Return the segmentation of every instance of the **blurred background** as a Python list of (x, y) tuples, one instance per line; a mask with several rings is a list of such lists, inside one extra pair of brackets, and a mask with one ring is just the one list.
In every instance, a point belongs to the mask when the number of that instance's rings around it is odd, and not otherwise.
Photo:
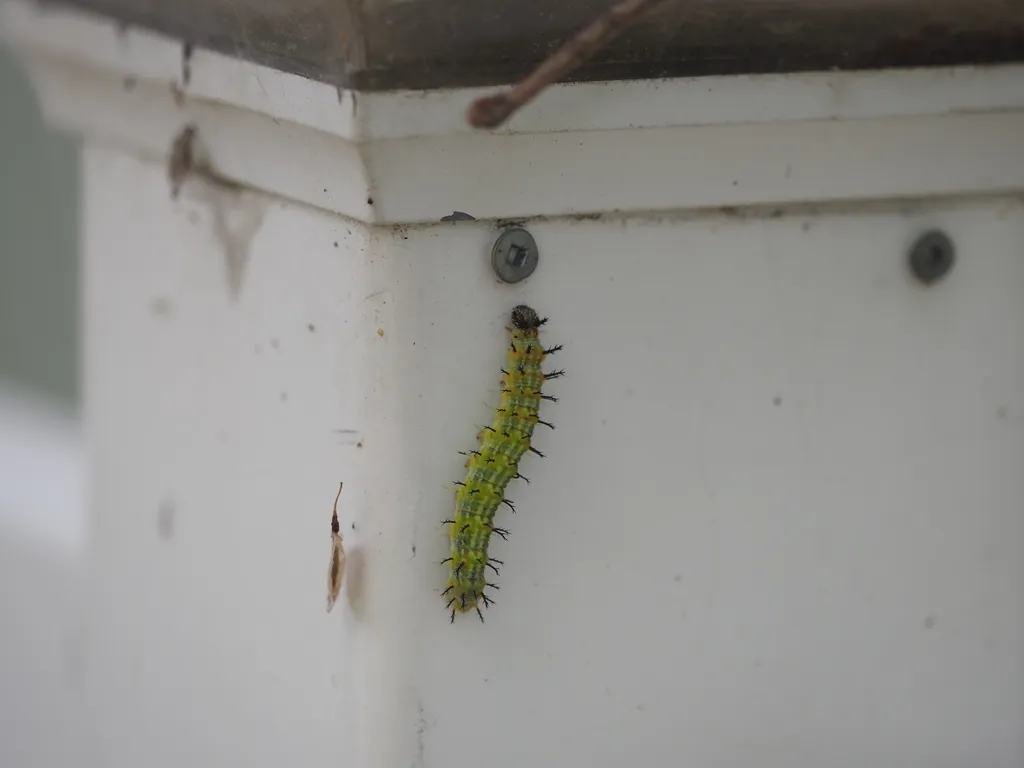
[[(29, 765), (25, 757), (45, 755), (62, 762), (73, 755), (75, 725), (55, 702), (69, 697), (67, 680), (75, 680), (72, 636), (80, 632), (76, 597), (85, 537), (85, 498), (84, 447), (80, 429), (78, 212), (79, 186), (77, 146), (73, 139), (47, 129), (28, 79), (10, 52), (0, 47), (0, 224), (0, 603), (5, 637), (0, 655), (0, 765)], [(54, 668), (53, 659), (62, 659), (64, 666)]]

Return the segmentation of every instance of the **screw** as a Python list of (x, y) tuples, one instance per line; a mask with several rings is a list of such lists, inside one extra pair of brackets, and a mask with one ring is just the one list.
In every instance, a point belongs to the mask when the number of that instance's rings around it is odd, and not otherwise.
[(539, 252), (534, 238), (524, 228), (507, 229), (498, 236), (492, 249), (491, 262), (496, 275), (503, 281), (509, 283), (519, 282), (532, 274), (536, 269), (539, 259)]
[(956, 255), (954, 244), (944, 232), (937, 230), (932, 230), (921, 235), (913, 245), (909, 253), (909, 264), (912, 271), (919, 280), (926, 284), (931, 284), (943, 278), (953, 267)]

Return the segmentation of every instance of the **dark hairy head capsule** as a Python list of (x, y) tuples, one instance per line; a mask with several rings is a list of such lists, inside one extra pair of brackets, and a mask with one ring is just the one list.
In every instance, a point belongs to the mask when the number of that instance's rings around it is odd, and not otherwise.
[(512, 310), (511, 319), (513, 326), (519, 329), (524, 330), (536, 329), (542, 324), (541, 320), (535, 310), (526, 305), (518, 305)]

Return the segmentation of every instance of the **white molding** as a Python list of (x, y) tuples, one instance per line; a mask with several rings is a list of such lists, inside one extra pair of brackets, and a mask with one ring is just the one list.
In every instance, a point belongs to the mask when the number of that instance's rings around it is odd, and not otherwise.
[(205, 150), (221, 175), (233, 181), (370, 223), (428, 223), (459, 209), (482, 219), (796, 203), (1024, 190), (1024, 154), (1017, 150), (1024, 123), (1024, 66), (701, 78), (638, 82), (572, 84), (551, 88), (497, 133), (472, 132), (464, 122), (465, 108), (482, 89), (357, 94), (218, 54), (195, 50), (184, 85), (182, 45), (168, 38), (74, 11), (43, 10), (23, 0), (10, 0), (0, 7), (0, 36), (19, 51), (34, 78), (50, 119), (101, 143), (113, 143), (146, 156), (165, 158), (175, 133), (187, 122), (195, 122)]
[(825, 121), (665, 128), (523, 136), (460, 136), (373, 144), (369, 153), (370, 174), (379, 180), (402, 179), (402, 183), (380, 183), (378, 213), (387, 221), (435, 220), (453, 205), (479, 218), (584, 215), (589, 213), (784, 205), (817, 202), (1008, 192), (1024, 189), (1024, 153), (1017, 149), (1024, 134), (1024, 112), (998, 114), (849, 121)]
[[(577, 83), (555, 86), (545, 91), (495, 134), (526, 134), (777, 122), (922, 116), (1015, 110), (1024, 109), (1024, 65), (756, 75)], [(370, 109), (363, 115), (362, 132), (374, 140), (436, 136), (475, 132), (465, 121), (466, 108), (477, 97), (494, 92), (490, 88), (371, 94)]]

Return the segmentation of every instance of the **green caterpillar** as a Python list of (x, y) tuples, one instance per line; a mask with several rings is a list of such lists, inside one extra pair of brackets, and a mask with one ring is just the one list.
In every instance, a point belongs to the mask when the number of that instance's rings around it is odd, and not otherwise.
[(493, 524), (498, 506), (505, 504), (515, 513), (515, 507), (503, 494), (511, 479), (529, 480), (518, 473), (518, 461), (528, 450), (543, 457), (530, 443), (536, 424), (542, 424), (553, 429), (554, 425), (539, 418), (540, 400), (558, 401), (554, 397), (541, 393), (544, 381), (564, 376), (563, 370), (544, 373), (540, 367), (545, 357), (562, 349), (561, 345), (546, 349), (539, 342), (539, 329), (548, 321), (527, 305), (518, 305), (512, 310), (507, 369), (503, 369), (501, 404), (496, 408), (493, 423), (479, 433), (480, 449), (468, 453), (466, 479), (457, 484), (455, 518), (443, 522), (449, 524), (450, 554), (441, 564), (449, 564), (448, 584), (442, 595), (448, 598), (446, 608), (451, 610), (451, 623), (457, 613), (475, 609), (483, 622), (480, 602), (488, 607), (493, 601), (484, 588), (499, 589), (486, 580), (485, 572), (488, 567), (497, 574), (502, 561), (488, 556), (488, 545), (492, 533), (507, 539), (508, 531)]

